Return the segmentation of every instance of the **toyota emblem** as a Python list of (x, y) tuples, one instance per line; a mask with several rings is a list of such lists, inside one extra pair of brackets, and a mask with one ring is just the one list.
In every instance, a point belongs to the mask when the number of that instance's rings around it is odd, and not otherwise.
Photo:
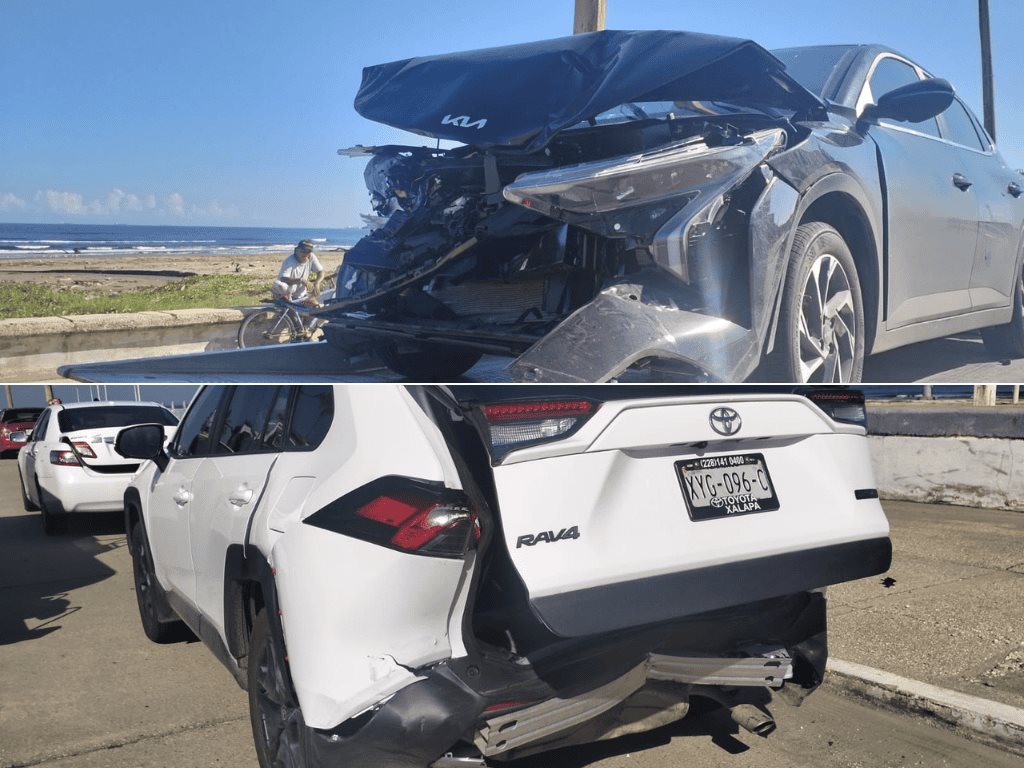
[(742, 420), (739, 414), (733, 409), (726, 407), (721, 407), (713, 410), (709, 417), (710, 425), (715, 432), (724, 436), (736, 435), (742, 426)]

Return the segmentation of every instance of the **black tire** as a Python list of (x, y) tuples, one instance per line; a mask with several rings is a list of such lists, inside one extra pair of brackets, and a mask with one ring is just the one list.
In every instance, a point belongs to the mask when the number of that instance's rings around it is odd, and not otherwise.
[(164, 644), (176, 641), (189, 634), (183, 622), (176, 620), (167, 621), (164, 617), (172, 611), (166, 601), (166, 597), (155, 577), (146, 532), (141, 520), (136, 520), (129, 535), (129, 543), (132, 560), (134, 583), (140, 617), (146, 637), (156, 643)]
[(865, 348), (863, 299), (856, 267), (851, 251), (839, 233), (831, 226), (821, 222), (810, 222), (799, 226), (795, 235), (783, 291), (781, 311), (775, 344), (769, 367), (771, 378), (787, 382), (859, 382), (862, 378)]
[(407, 345), (399, 342), (382, 344), (374, 349), (381, 361), (391, 370), (408, 379), (418, 382), (445, 382), (457, 379), (474, 366), (482, 358), (482, 353), (470, 350), (453, 349), (431, 345)]
[(302, 328), (298, 327), (291, 313), (285, 313), (277, 309), (260, 309), (249, 314), (241, 322), (237, 336), (238, 348), (248, 348), (288, 343), (301, 338)]
[(37, 495), (39, 499), (39, 507), (44, 533), (48, 536), (54, 536), (61, 535), (67, 532), (68, 526), (68, 517), (64, 512), (58, 513), (51, 509), (48, 503), (37, 478), (36, 477), (35, 482), (37, 490)]
[(24, 510), (28, 512), (32, 512), (39, 511), (39, 507), (30, 499), (26, 492), (23, 476), (19, 465), (19, 485), (21, 492)]
[(1019, 358), (1024, 357), (1024, 264), (1018, 274), (1014, 291), (1014, 307), (1011, 321), (1006, 325), (982, 329), (981, 334), (986, 348), (994, 354), (1007, 358)]
[(247, 670), (247, 687), (254, 744), (260, 768), (301, 768), (309, 764), (306, 757), (307, 731), (291, 682), (282, 648), (276, 643), (271, 632), (266, 610), (261, 610), (254, 619), (250, 637)]

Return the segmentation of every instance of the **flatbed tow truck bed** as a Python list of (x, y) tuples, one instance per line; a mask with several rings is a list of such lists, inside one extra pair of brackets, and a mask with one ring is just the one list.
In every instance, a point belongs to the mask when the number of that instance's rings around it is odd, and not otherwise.
[[(371, 355), (363, 355), (351, 360), (340, 355), (330, 344), (321, 341), (253, 348), (69, 365), (58, 367), (58, 373), (63, 377), (86, 383), (226, 383), (245, 382), (268, 383), (291, 382), (366, 383), (403, 381), (402, 377), (386, 368)], [(509, 357), (486, 356), (462, 377), (461, 381), (487, 383), (510, 382), (511, 378), (507, 369)]]

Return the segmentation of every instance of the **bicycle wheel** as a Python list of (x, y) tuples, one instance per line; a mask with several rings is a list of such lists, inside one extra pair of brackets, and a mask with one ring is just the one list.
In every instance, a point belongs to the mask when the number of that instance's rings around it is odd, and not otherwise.
[(248, 348), (293, 342), (302, 335), (302, 330), (297, 324), (290, 312), (277, 308), (257, 310), (244, 318), (239, 328), (237, 340), (239, 348)]

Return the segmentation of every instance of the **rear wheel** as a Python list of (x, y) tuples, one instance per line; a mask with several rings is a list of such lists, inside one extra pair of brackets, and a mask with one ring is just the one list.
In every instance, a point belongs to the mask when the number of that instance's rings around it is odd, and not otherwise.
[(1014, 358), (1024, 357), (1024, 264), (1017, 276), (1013, 294), (1014, 306), (1013, 313), (1010, 323), (997, 327), (982, 329), (981, 334), (986, 347), (993, 353), (1002, 356)]
[(301, 337), (303, 328), (299, 327), (290, 313), (275, 309), (261, 309), (247, 315), (242, 321), (238, 333), (237, 340), (239, 348), (248, 348), (286, 343), (297, 340)]
[(796, 232), (784, 289), (774, 357), (773, 377), (788, 382), (821, 382), (838, 383), (859, 382), (862, 375), (865, 349), (863, 300), (855, 264), (847, 244), (834, 228), (820, 221), (800, 225)]
[(261, 610), (253, 620), (247, 669), (247, 685), (251, 724), (260, 768), (301, 768), (306, 765), (305, 742), (306, 727), (288, 675), (286, 662), (271, 633), (266, 610)]
[(377, 347), (374, 351), (389, 369), (408, 379), (424, 382), (444, 382), (456, 379), (473, 367), (482, 358), (482, 353), (469, 350), (454, 350), (439, 346), (415, 346), (398, 343), (387, 343)]
[(38, 511), (39, 509), (38, 505), (31, 501), (26, 491), (26, 487), (24, 483), (24, 479), (20, 467), (19, 468), (19, 484), (21, 492), (24, 510), (30, 512)]
[(146, 637), (154, 642), (164, 644), (178, 639), (185, 631), (183, 623), (179, 621), (166, 621), (161, 618), (161, 607), (165, 614), (170, 611), (160, 587), (155, 577), (146, 532), (140, 520), (136, 520), (130, 533), (130, 542), (135, 590), (141, 620)]
[(39, 502), (38, 506), (40, 511), (44, 533), (48, 536), (54, 536), (66, 533), (68, 526), (67, 514), (55, 512), (48, 503), (39, 483), (38, 478), (35, 481)]

